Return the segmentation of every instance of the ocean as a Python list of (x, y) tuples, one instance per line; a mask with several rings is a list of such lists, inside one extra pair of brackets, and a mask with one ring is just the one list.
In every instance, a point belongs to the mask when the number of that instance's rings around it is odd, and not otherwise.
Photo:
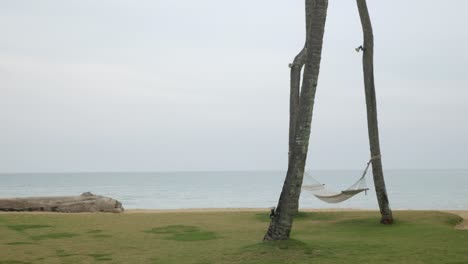
[[(0, 198), (42, 196), (77, 195), (89, 191), (95, 194), (112, 197), (122, 202), (125, 209), (172, 209), (195, 208), (267, 208), (276, 206), (285, 176), (285, 171), (221, 171), (219, 172), (119, 172), (79, 173), (29, 173), (25, 174), (5, 173), (0, 174)], [(468, 210), (468, 170), (385, 170), (385, 176), (390, 203), (393, 209), (435, 210)], [(340, 204), (326, 204), (305, 191), (301, 193), (300, 208), (339, 208), (378, 209), (371, 172), (367, 176), (367, 184), (370, 189), (367, 194), (362, 193)], [(360, 177), (360, 170), (329, 171), (310, 171), (311, 175), (329, 188), (337, 191), (346, 189)]]

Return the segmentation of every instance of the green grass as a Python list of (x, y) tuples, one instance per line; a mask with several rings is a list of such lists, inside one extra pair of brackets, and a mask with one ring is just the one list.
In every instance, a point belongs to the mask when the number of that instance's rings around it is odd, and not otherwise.
[(110, 254), (104, 254), (100, 253), (102, 254), (89, 254), (88, 256), (92, 257), (95, 261), (111, 261), (112, 259), (112, 255)]
[(78, 236), (78, 234), (63, 232), (59, 233), (49, 233), (38, 235), (31, 236), (31, 239), (33, 240), (37, 240), (54, 239), (58, 239), (69, 238), (73, 237)]
[(15, 242), (4, 243), (6, 244), (4, 245), (24, 245), (35, 244), (31, 242), (17, 241)]
[(168, 226), (155, 228), (145, 231), (146, 233), (161, 234), (168, 234), (185, 233), (196, 232), (200, 230), (199, 228), (194, 226), (174, 225), (170, 225)]
[(7, 227), (12, 230), (19, 231), (24, 231), (30, 229), (47, 228), (51, 226), (47, 225), (38, 225), (24, 224), (22, 225), (8, 225)]
[(0, 264), (29, 264), (32, 262), (26, 262), (13, 260), (9, 260), (1, 261), (0, 259)]
[(169, 235), (164, 238), (170, 240), (185, 241), (193, 241), (210, 240), (218, 238), (218, 236), (215, 232), (203, 231), (199, 228), (195, 226), (173, 225), (168, 225), (170, 226), (155, 228), (145, 231), (147, 233)]
[(379, 216), (377, 212), (332, 212), (300, 213), (294, 224), (291, 240), (265, 243), (261, 241), (269, 223), (268, 210), (263, 212), (175, 213), (145, 214), (50, 214), (4, 213), (0, 214), (0, 264), (49, 263), (119, 263), (210, 264), (315, 263), (325, 264), (330, 263), (409, 263), (413, 264), (440, 263), (468, 263), (468, 231), (455, 230), (453, 226), (460, 222), (461, 217), (441, 212), (399, 211), (395, 212), (396, 222), (391, 227), (378, 224)]
[(103, 232), (103, 230), (95, 229), (87, 231), (86, 232), (86, 233), (91, 234), (99, 234)]

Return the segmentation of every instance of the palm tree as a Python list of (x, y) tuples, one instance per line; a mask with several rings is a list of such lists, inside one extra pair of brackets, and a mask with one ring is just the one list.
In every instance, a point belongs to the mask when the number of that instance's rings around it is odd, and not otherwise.
[(363, 66), (365, 93), (366, 97), (367, 112), (368, 130), (373, 173), (375, 187), (381, 215), (381, 223), (386, 224), (392, 224), (393, 222), (392, 212), (390, 208), (384, 179), (380, 149), (377, 113), (377, 108), (375, 88), (374, 77), (373, 59), (374, 53), (374, 41), (372, 25), (367, 6), (366, 0), (356, 0), (362, 25), (364, 40), (364, 44), (360, 47), (363, 51)]
[[(298, 213), (299, 199), (303, 178), (308, 149), (314, 102), (320, 68), (323, 39), (328, 5), (328, 0), (306, 0), (305, 4), (306, 14), (306, 42), (302, 51), (298, 54), (290, 65), (291, 69), (290, 114), (289, 141), (289, 151), (288, 168), (282, 191), (276, 209), (272, 215), (272, 219), (269, 227), (264, 237), (264, 240), (284, 240), (289, 239), (294, 217)], [(302, 81), (302, 87), (300, 90), (300, 77), (301, 71), (305, 64)]]

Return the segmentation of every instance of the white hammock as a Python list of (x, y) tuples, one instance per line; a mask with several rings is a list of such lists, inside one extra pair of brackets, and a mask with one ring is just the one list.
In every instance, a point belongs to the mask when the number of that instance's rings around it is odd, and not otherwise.
[(362, 175), (355, 183), (345, 190), (338, 192), (331, 191), (326, 189), (324, 184), (322, 184), (315, 179), (311, 176), (307, 175), (313, 182), (312, 184), (304, 185), (303, 184), (302, 189), (308, 191), (321, 200), (328, 203), (337, 203), (342, 202), (354, 196), (355, 195), (368, 190), (366, 181), (365, 177), (372, 160), (380, 158), (380, 154), (379, 156), (372, 157), (367, 164)]

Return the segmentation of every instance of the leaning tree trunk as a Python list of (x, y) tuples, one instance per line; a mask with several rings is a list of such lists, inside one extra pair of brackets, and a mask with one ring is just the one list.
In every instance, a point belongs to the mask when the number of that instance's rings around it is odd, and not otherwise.
[[(305, 49), (300, 52), (291, 65), (291, 91), (289, 156), (288, 169), (286, 177), (276, 210), (273, 215), (270, 225), (267, 232), (264, 237), (264, 240), (284, 240), (289, 239), (294, 217), (298, 211), (299, 200), (307, 155), (310, 133), (313, 108), (319, 73), (323, 40), (324, 30), (328, 5), (328, 0), (306, 0), (306, 42)], [(305, 62), (305, 67), (303, 75), (302, 88), (299, 95), (300, 72)]]
[(381, 215), (381, 223), (386, 224), (392, 224), (393, 222), (392, 212), (390, 208), (385, 183), (383, 172), (380, 149), (377, 114), (377, 108), (375, 88), (373, 63), (374, 49), (374, 40), (372, 26), (366, 2), (366, 0), (357, 0), (357, 4), (362, 26), (364, 38), (363, 51), (363, 65), (365, 92), (366, 98), (367, 112), (368, 130), (370, 146), (370, 150), (372, 158), (372, 165), (375, 188)]

